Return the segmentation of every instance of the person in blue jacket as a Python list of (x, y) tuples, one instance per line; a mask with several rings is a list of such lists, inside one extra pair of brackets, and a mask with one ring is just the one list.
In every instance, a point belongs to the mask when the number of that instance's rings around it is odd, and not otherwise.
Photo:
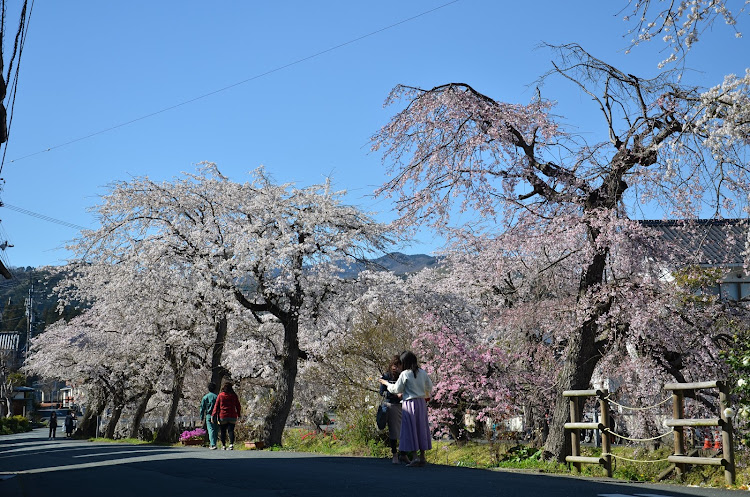
[(200, 409), (200, 419), (205, 421), (211, 450), (217, 450), (218, 424), (212, 421), (212, 413), (217, 399), (216, 384), (211, 381), (208, 385), (209, 392), (202, 398)]

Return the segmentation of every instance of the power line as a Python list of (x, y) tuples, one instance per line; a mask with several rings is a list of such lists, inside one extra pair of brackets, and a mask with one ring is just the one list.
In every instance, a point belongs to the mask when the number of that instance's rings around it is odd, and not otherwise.
[[(23, 6), (19, 23), (19, 27), (16, 36), (13, 51), (8, 69), (8, 75), (6, 79), (11, 91), (7, 94), (10, 105), (7, 115), (8, 121), (6, 129), (6, 133), (5, 148), (3, 149), (2, 158), (0, 158), (0, 173), (3, 168), (8, 147), (7, 142), (9, 137), (12, 124), (18, 84), (21, 59), (23, 50), (28, 32), (28, 27), (30, 22), (34, 4), (33, 0), (27, 16), (27, 6), (28, 0), (24, 0)], [(14, 78), (11, 83), (10, 77), (12, 73), (13, 63), (16, 58), (17, 53), (16, 69)], [(4, 28), (4, 3), (3, 1), (3, 30)], [(2, 47), (0, 48), (1, 53)]]
[(78, 230), (85, 230), (90, 229), (73, 223), (71, 223), (61, 220), (42, 214), (31, 211), (26, 209), (0, 202), (0, 207), (4, 207), (17, 212), (40, 219), (49, 222), (57, 224)]
[(461, 0), (453, 0), (444, 4), (411, 17), (402, 20), (377, 30), (321, 51), (267, 71), (238, 82), (165, 108), (107, 128), (89, 134), (9, 161), (10, 164), (19, 161), (59, 148), (91, 138), (95, 136), (109, 132), (169, 111), (247, 83), (269, 75), (344, 47), (429, 14), (460, 1)]

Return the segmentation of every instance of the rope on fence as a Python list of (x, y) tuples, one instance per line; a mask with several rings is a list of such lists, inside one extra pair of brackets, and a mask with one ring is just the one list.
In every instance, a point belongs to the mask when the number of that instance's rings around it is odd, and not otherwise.
[(619, 438), (635, 442), (639, 442), (652, 441), (664, 437), (673, 433), (674, 431), (673, 427), (670, 431), (654, 437), (640, 439), (627, 437), (623, 435), (618, 434), (612, 431), (608, 428), (604, 428), (604, 432)]
[(624, 409), (638, 411), (643, 411), (655, 408), (660, 406), (672, 400), (671, 396), (656, 404), (651, 406), (643, 407), (632, 407), (623, 405), (618, 403), (611, 399), (611, 394), (604, 398), (610, 403), (618, 406)]
[(602, 453), (602, 456), (610, 456), (616, 459), (632, 462), (639, 463), (649, 463), (666, 462), (669, 460), (667, 459), (645, 460), (639, 460), (622, 457), (617, 455), (613, 453)]

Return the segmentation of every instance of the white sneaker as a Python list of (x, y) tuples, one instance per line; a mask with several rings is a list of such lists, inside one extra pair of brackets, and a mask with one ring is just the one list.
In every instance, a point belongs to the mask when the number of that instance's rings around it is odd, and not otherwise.
[(218, 448), (215, 446), (210, 446), (210, 450), (215, 450)]
[(229, 446), (229, 450), (233, 450), (233, 444), (230, 444)]
[(223, 447), (223, 450), (227, 450), (227, 446), (225, 444)]

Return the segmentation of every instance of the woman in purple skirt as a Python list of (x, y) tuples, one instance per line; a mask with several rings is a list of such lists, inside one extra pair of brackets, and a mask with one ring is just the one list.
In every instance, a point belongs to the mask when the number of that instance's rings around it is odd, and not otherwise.
[(396, 382), (392, 384), (383, 379), (379, 380), (381, 384), (386, 386), (389, 392), (395, 394), (402, 393), (402, 418), (400, 436), (400, 450), (406, 452), (419, 451), (419, 457), (414, 459), (408, 466), (413, 467), (425, 466), (425, 451), (432, 448), (430, 429), (428, 423), (426, 401), (430, 396), (433, 386), (432, 382), (426, 372), (419, 367), (417, 358), (412, 351), (404, 351), (400, 357), (403, 369)]

